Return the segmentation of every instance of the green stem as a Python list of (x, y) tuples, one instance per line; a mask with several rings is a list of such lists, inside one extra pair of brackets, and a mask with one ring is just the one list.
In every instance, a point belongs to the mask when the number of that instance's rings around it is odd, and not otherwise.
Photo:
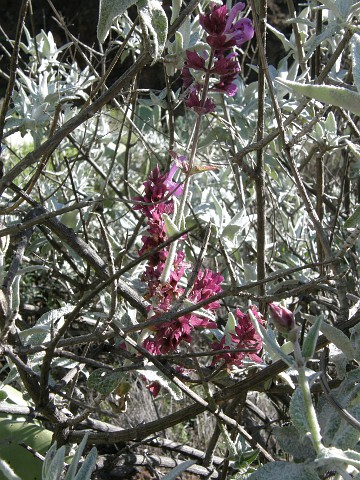
[(310, 388), (308, 380), (306, 376), (305, 369), (305, 365), (303, 357), (301, 352), (301, 348), (297, 337), (293, 342), (294, 348), (294, 354), (296, 362), (296, 366), (298, 373), (298, 382), (300, 386), (302, 393), (305, 409), (305, 413), (311, 437), (312, 442), (315, 450), (318, 454), (324, 449), (321, 436), (320, 427), (317, 418), (315, 409), (312, 400)]
[[(179, 230), (181, 230), (186, 202), (188, 195), (191, 176), (191, 172), (195, 158), (198, 144), (202, 119), (204, 113), (198, 112), (193, 131), (190, 137), (187, 148), (188, 150), (191, 143), (191, 149), (188, 162), (188, 169), (180, 202), (174, 221), (175, 224)], [(159, 281), (163, 284), (168, 281), (175, 258), (179, 240), (176, 240), (171, 244), (167, 258)], [(200, 104), (202, 108), (206, 101), (209, 88), (210, 76), (215, 51), (212, 49), (210, 54), (208, 66), (205, 77), (202, 91), (202, 95)]]

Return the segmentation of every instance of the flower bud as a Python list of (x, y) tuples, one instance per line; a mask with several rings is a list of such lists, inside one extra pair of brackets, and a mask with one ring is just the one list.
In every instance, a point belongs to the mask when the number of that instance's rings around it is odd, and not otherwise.
[(293, 312), (288, 309), (284, 307), (279, 303), (269, 303), (270, 312), (273, 322), (278, 331), (284, 334), (288, 334), (289, 333), (296, 328), (296, 325)]

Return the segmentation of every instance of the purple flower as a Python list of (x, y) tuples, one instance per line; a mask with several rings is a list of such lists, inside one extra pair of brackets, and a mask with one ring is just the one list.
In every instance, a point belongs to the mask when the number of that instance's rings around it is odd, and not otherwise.
[(237, 14), (245, 8), (245, 4), (240, 2), (241, 3), (236, 4), (228, 14), (226, 5), (220, 6), (212, 3), (210, 12), (200, 16), (200, 23), (209, 35), (207, 37), (208, 44), (214, 49), (223, 51), (234, 46), (240, 47), (244, 43), (252, 38), (254, 34), (254, 30), (250, 19), (245, 18), (235, 21)]
[(175, 162), (171, 167), (169, 172), (167, 175), (165, 181), (164, 179), (164, 184), (167, 188), (169, 190), (170, 194), (175, 194), (173, 195), (178, 196), (182, 195), (183, 191), (183, 186), (179, 183), (173, 181), (173, 177), (179, 168), (179, 167)]
[[(247, 357), (257, 363), (261, 363), (262, 361), (258, 354), (262, 348), (262, 342), (261, 338), (257, 333), (248, 315), (243, 313), (237, 308), (236, 313), (238, 323), (235, 327), (235, 334), (230, 334), (230, 338), (224, 335), (222, 339), (213, 343), (211, 347), (215, 350), (233, 349), (254, 350), (253, 352), (245, 352), (247, 351), (221, 353), (214, 356), (212, 364), (213, 366), (222, 361), (227, 368), (229, 365), (242, 366), (243, 360)], [(262, 317), (255, 306), (249, 307), (259, 323), (263, 323)]]
[(269, 304), (270, 313), (274, 324), (278, 331), (285, 334), (289, 333), (296, 328), (296, 325), (293, 312), (288, 309), (284, 307), (279, 303), (274, 302)]
[[(219, 274), (209, 269), (200, 270), (196, 279), (194, 285), (193, 289), (188, 299), (194, 303), (198, 303), (211, 297), (217, 293), (222, 291), (220, 284), (223, 282), (224, 278)], [(213, 310), (218, 309), (220, 305), (218, 301), (214, 301), (204, 306), (205, 309), (209, 310)]]
[(196, 88), (192, 88), (188, 97), (185, 103), (187, 107), (192, 109), (197, 113), (200, 115), (203, 114), (209, 113), (214, 111), (216, 106), (213, 100), (209, 98), (208, 98), (202, 103), (197, 90)]
[(188, 51), (190, 50), (186, 51), (186, 57), (187, 57), (186, 61), (186, 65), (190, 68), (205, 71), (207, 70), (205, 63), (207, 55), (205, 51), (204, 51), (202, 56), (201, 56), (195, 51)]

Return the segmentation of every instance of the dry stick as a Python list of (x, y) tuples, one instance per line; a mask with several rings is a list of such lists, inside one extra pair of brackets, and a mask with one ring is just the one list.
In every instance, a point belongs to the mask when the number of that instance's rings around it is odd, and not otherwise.
[[(263, 280), (266, 276), (266, 267), (265, 254), (266, 242), (265, 189), (264, 154), (263, 148), (257, 150), (256, 155), (255, 179), (256, 197), (257, 227), (257, 253), (256, 257), (257, 265), (257, 280)], [(264, 135), (265, 92), (265, 66), (260, 60), (260, 54), (258, 49), (259, 76), (258, 77), (258, 109), (257, 132), (256, 138), (258, 142), (262, 140)], [(252, 2), (252, 9), (255, 24), (258, 26), (256, 33), (262, 40), (265, 49), (266, 41), (266, 27), (267, 1), (265, 0), (259, 4), (259, 15), (257, 17), (254, 2)], [(258, 290), (260, 296), (265, 296), (265, 284), (260, 284)], [(265, 312), (266, 305), (262, 304), (259, 306), (261, 313)]]
[[(322, 157), (318, 156), (316, 159), (316, 211), (321, 223), (323, 221), (324, 211), (323, 203), (324, 187), (324, 166)], [(317, 240), (317, 245), (318, 259), (319, 263), (322, 263), (324, 259), (324, 254), (322, 245), (320, 240), (317, 236), (316, 242)], [(324, 269), (322, 264), (319, 271), (320, 275), (324, 274)]]
[[(294, 21), (292, 26), (295, 39), (295, 41), (299, 63), (302, 72), (304, 75), (307, 69), (305, 61), (305, 55), (301, 40), (298, 24)], [(296, 18), (296, 14), (294, 6), (293, 0), (287, 0), (287, 5), (289, 13), (291, 18), (295, 20)]]
[[(207, 407), (196, 403), (160, 419), (125, 430), (121, 430), (109, 432), (90, 432), (89, 438), (89, 442), (96, 444), (114, 443), (132, 440), (139, 440), (164, 429), (172, 427), (180, 423), (195, 417), (205, 411)], [(226, 387), (214, 394), (213, 399), (219, 404), (225, 401), (230, 400), (240, 394), (255, 389), (264, 384), (289, 367), (283, 361), (278, 361), (249, 377), (236, 383), (230, 387)], [(342, 324), (338, 327), (341, 331), (346, 332), (360, 321), (360, 311), (349, 320)], [(83, 437), (83, 430), (69, 432), (68, 439), (69, 442), (79, 443)], [(319, 350), (328, 345), (329, 341), (323, 334), (318, 340), (316, 349)]]
[[(13, 52), (11, 57), (10, 70), (10, 74), (8, 83), (0, 114), (0, 149), (3, 136), (6, 114), (8, 110), (14, 88), (19, 57), (19, 53), (21, 38), (25, 22), (25, 19), (29, 2), (29, 0), (23, 0), (21, 5), (14, 44)], [(2, 176), (2, 171), (0, 171), (0, 176)], [(1, 165), (0, 169), (2, 169), (3, 165)]]
[[(255, 28), (258, 32), (258, 45), (262, 63), (264, 66), (268, 85), (278, 125), (280, 137), (283, 144), (284, 153), (289, 165), (300, 195), (304, 203), (306, 209), (315, 229), (317, 236), (322, 247), (327, 260), (333, 258), (331, 248), (327, 237), (323, 228), (320, 220), (311, 202), (304, 185), (296, 164), (293, 158), (289, 144), (286, 137), (281, 111), (275, 94), (271, 77), (269, 72), (265, 52), (261, 40), (259, 29), (259, 25), (255, 22)], [(346, 282), (339, 277), (336, 283), (340, 305), (339, 322), (345, 321), (348, 316), (349, 303), (346, 294)], [(339, 274), (337, 261), (333, 261), (331, 265), (334, 271)], [(343, 40), (348, 37), (351, 38), (351, 33), (347, 37), (345, 33)], [(318, 81), (323, 74), (323, 72), (318, 76)], [(340, 56), (341, 51), (336, 50)], [(254, 4), (254, 0), (250, 1)]]

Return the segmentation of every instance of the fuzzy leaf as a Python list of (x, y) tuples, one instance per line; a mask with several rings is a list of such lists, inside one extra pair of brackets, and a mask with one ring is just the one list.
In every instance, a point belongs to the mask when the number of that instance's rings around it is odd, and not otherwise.
[(249, 317), (257, 332), (266, 346), (266, 350), (270, 355), (273, 361), (280, 359), (284, 361), (289, 367), (293, 366), (293, 359), (289, 356), (284, 353), (281, 349), (275, 338), (274, 333), (271, 329), (267, 332), (265, 328), (259, 323), (251, 311), (252, 310), (248, 310)]
[(155, 63), (161, 55), (164, 49), (167, 38), (168, 24), (167, 17), (160, 2), (157, 0), (137, 0), (137, 6), (140, 20), (147, 43), (152, 51), (153, 63)]
[(163, 213), (162, 216), (163, 219), (165, 224), (166, 230), (167, 235), (170, 237), (179, 233), (180, 231), (175, 224), (166, 213)]
[(281, 480), (319, 480), (319, 477), (311, 467), (304, 464), (292, 464), (287, 462), (277, 461), (265, 465), (257, 470), (248, 477), (248, 480), (268, 480), (272, 479)]
[(81, 442), (76, 450), (75, 454), (73, 457), (70, 465), (66, 475), (65, 480), (74, 480), (81, 456), (86, 445), (88, 434), (86, 432)]
[(49, 478), (49, 473), (51, 464), (56, 454), (57, 448), (57, 444), (55, 441), (51, 446), (49, 450), (47, 452), (43, 463), (42, 472), (42, 478), (44, 479)]
[(92, 473), (94, 470), (96, 465), (97, 455), (97, 450), (94, 446), (88, 454), (74, 480), (90, 480), (91, 478)]
[(2, 473), (5, 477), (8, 480), (21, 480), (21, 479), (12, 469), (7, 462), (6, 462), (0, 458), (0, 473)]
[(99, 13), (99, 17), (97, 29), (97, 36), (99, 41), (103, 43), (108, 35), (109, 32), (115, 18), (121, 15), (131, 6), (137, 1), (135, 0), (100, 0)]
[(302, 349), (302, 354), (304, 358), (308, 359), (312, 358), (313, 355), (315, 351), (316, 344), (318, 337), (322, 320), (323, 319), (319, 316), (315, 321), (315, 322), (310, 329), (304, 341)]
[(295, 461), (299, 462), (300, 461), (312, 460), (316, 457), (316, 453), (309, 437), (300, 438), (297, 429), (291, 425), (286, 425), (288, 426), (276, 427), (274, 428), (273, 432), (277, 441), (282, 449), (293, 456)]
[[(348, 359), (351, 360), (354, 358), (355, 354), (350, 340), (342, 331), (335, 327), (324, 321), (322, 321), (320, 328), (321, 332), (326, 336), (328, 340), (332, 343), (345, 354)], [(318, 320), (310, 315), (306, 315), (306, 318), (313, 324)]]
[(56, 480), (60, 479), (61, 474), (64, 468), (65, 452), (65, 446), (63, 446), (59, 449), (58, 449), (53, 457), (47, 472), (47, 475), (42, 479), (45, 480)]
[(297, 387), (291, 398), (289, 411), (291, 419), (294, 425), (300, 434), (304, 436), (310, 431), (309, 427), (308, 422), (306, 417), (305, 406), (301, 389), (300, 387)]
[(360, 35), (355, 33), (353, 36), (352, 40), (352, 44), (353, 64), (352, 71), (354, 79), (354, 82), (356, 86), (359, 93), (360, 93)]
[(360, 93), (358, 93), (342, 87), (331, 86), (327, 85), (317, 85), (303, 84), (281, 79), (277, 76), (276, 81), (299, 94), (309, 97), (329, 105), (333, 105), (348, 110), (356, 115), (360, 115)]

